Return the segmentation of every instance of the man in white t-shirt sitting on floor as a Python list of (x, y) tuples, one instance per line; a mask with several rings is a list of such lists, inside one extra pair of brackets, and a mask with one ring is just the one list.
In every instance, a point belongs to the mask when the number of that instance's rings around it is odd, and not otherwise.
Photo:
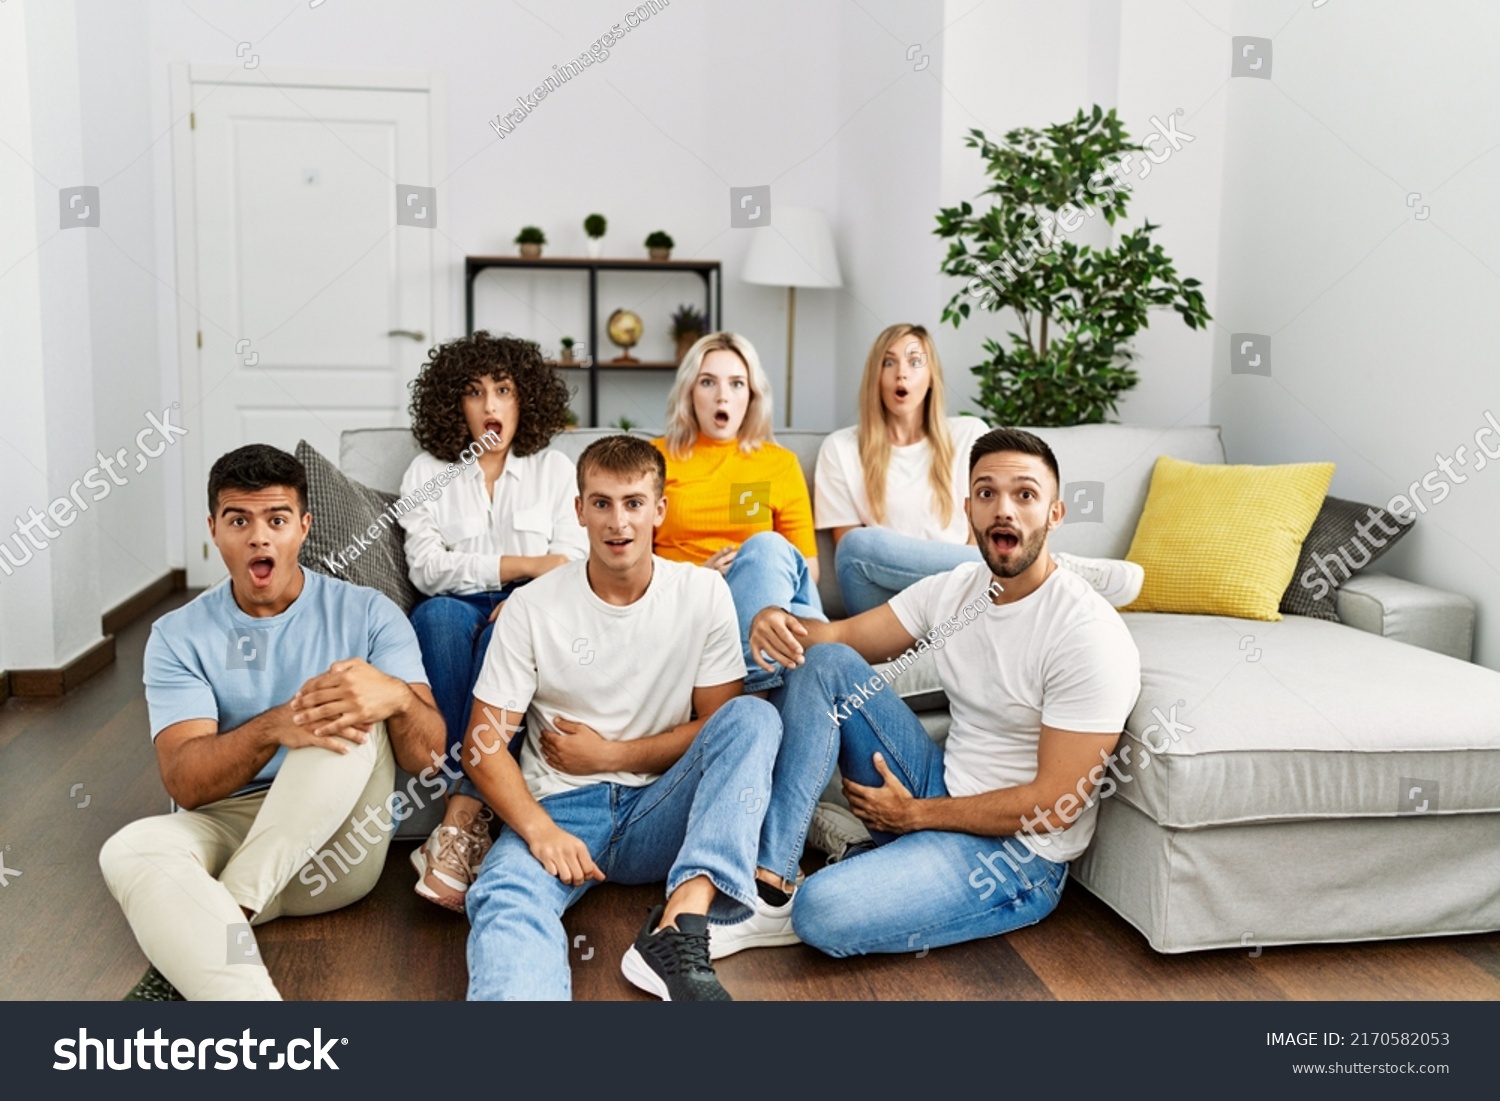
[[(745, 923), (713, 930), (712, 956), (719, 958), (745, 948), (804, 941), (831, 955), (913, 952), (1004, 933), (1040, 920), (1056, 908), (1070, 862), (1088, 847), (1097, 811), (1094, 793), (1140, 690), (1139, 652), (1118, 613), (1082, 578), (1058, 567), (1047, 550), (1048, 533), (1064, 519), (1056, 460), (1046, 443), (1025, 431), (999, 428), (978, 439), (971, 452), (967, 514), (984, 560), (918, 581), (884, 605), (850, 619), (829, 623), (799, 619), (780, 609), (764, 609), (751, 627), (752, 649), (792, 670), (773, 695), (785, 727), (757, 861), (757, 914)], [(868, 826), (875, 846), (818, 872), (797, 890), (798, 865), (810, 820), (836, 762), (853, 812)], [(893, 659), (915, 646), (920, 654), (932, 648), (953, 721), (943, 750), (869, 663)]]
[[(709, 963), (708, 922), (740, 922), (754, 913), (756, 852), (782, 727), (771, 704), (742, 694), (745, 671), (731, 591), (719, 572), (653, 556), (653, 536), (665, 515), (665, 460), (645, 439), (613, 435), (590, 444), (577, 461), (579, 522), (588, 530), (589, 558), (557, 568), (511, 594), (500, 617), (478, 680), (464, 758), (467, 773), (505, 825), (468, 893), (470, 1000), (566, 999), (570, 994), (569, 945), (561, 915), (597, 882), (648, 883), (666, 880), (667, 903), (652, 910), (621, 966), (631, 983), (666, 1000), (730, 1000)], [(524, 714), (527, 732), (518, 764), (504, 749)]]

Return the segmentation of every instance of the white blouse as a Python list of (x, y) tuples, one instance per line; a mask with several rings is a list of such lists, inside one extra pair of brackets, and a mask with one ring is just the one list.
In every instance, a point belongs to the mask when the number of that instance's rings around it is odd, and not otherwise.
[[(529, 456), (510, 455), (493, 488), (493, 500), (486, 492), (480, 465), (448, 464), (423, 451), (412, 461), (401, 482), (402, 497), (418, 494), (430, 483), (427, 498), (399, 518), (405, 532), (405, 550), (411, 582), (425, 595), (499, 590), (501, 555), (537, 556), (558, 553), (575, 560), (587, 557), (587, 533), (577, 520), (574, 503), (577, 492), (574, 462), (561, 452), (548, 448)], [(454, 465), (457, 477), (440, 488), (435, 479)]]

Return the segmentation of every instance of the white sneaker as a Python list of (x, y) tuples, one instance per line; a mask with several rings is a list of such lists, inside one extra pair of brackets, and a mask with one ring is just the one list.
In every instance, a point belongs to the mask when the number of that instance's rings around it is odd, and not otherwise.
[(820, 802), (816, 808), (809, 826), (806, 844), (828, 855), (828, 863), (835, 863), (852, 854), (851, 850), (857, 847), (873, 845), (873, 841), (866, 827), (850, 810), (836, 803)]
[(732, 925), (709, 925), (710, 960), (717, 960), (750, 948), (790, 945), (800, 943), (800, 939), (793, 930), (791, 917), (795, 896), (779, 907), (774, 907), (757, 896), (755, 911), (748, 920)]
[(1052, 556), (1059, 566), (1083, 578), (1115, 608), (1123, 607), (1131, 603), (1139, 596), (1144, 580), (1144, 570), (1139, 564), (1124, 560), (1089, 558), (1053, 551)]

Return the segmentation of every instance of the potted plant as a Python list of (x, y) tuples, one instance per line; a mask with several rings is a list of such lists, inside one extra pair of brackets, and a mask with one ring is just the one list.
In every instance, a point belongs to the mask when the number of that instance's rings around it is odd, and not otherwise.
[(579, 417), (576, 412), (570, 406), (565, 412), (565, 430), (577, 430)]
[(670, 259), (670, 252), (676, 242), (664, 231), (654, 231), (645, 239), (645, 245), (649, 252), (650, 259), (664, 261)]
[(576, 362), (573, 351), (576, 341), (570, 336), (563, 336), (560, 341), (561, 349), (561, 353), (559, 362), (569, 364)]
[(622, 416), (611, 426), (619, 429), (621, 432), (628, 433), (637, 427), (636, 423), (626, 416)]
[(515, 239), (515, 243), (520, 246), (520, 254), (522, 258), (534, 260), (541, 257), (542, 247), (546, 242), (545, 233), (537, 226), (526, 226), (521, 229)]
[(602, 214), (594, 213), (587, 216), (582, 224), (586, 235), (586, 244), (588, 256), (596, 259), (602, 257), (603, 247), (603, 241), (607, 228), (607, 220)]
[(988, 337), (983, 346), (990, 359), (970, 368), (980, 380), (978, 403), (993, 423), (1047, 427), (1100, 423), (1116, 412), (1119, 397), (1138, 383), (1129, 342), (1146, 325), (1151, 308), (1172, 307), (1190, 328), (1205, 327), (1210, 317), (1196, 279), (1179, 279), (1172, 262), (1150, 236), (1159, 226), (1148, 221), (1117, 238), (1112, 248), (1097, 249), (1068, 238), (1098, 212), (1111, 227), (1125, 212), (1132, 190), (1120, 178), (1129, 172), (1130, 155), (1144, 148), (1130, 140), (1113, 111), (1098, 107), (1041, 131), (1025, 128), (1010, 131), (999, 145), (972, 129), (965, 145), (979, 150), (993, 184), (981, 194), (993, 196), (995, 205), (977, 214), (968, 202), (938, 212), (936, 235), (952, 240), (940, 271), (968, 281), (946, 306), (941, 317), (958, 327), (975, 306), (990, 313), (1012, 310), (1020, 329), (1011, 331), (1006, 346)]
[(671, 331), (676, 343), (676, 358), (680, 365), (692, 344), (702, 337), (707, 327), (705, 315), (690, 304), (684, 304), (671, 315)]

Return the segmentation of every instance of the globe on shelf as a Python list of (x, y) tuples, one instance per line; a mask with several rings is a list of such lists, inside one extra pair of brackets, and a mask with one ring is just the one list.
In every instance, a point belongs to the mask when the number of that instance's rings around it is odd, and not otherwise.
[(607, 324), (607, 332), (610, 340), (624, 350), (623, 354), (610, 361), (615, 364), (631, 364), (641, 362), (630, 354), (630, 350), (640, 341), (643, 332), (643, 324), (639, 316), (630, 310), (618, 309), (610, 315)]

